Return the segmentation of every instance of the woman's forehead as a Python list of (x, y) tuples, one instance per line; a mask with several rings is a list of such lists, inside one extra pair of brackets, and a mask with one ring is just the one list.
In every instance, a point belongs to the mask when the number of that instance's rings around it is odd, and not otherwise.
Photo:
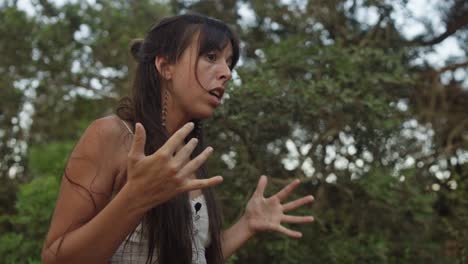
[[(202, 42), (200, 38), (202, 33), (198, 32), (194, 34), (194, 35), (191, 39), (190, 43), (187, 49), (188, 51), (189, 49), (191, 54), (193, 50), (193, 54), (198, 54), (201, 48)], [(228, 38), (226, 41), (227, 42), (221, 50), (217, 47), (215, 47), (208, 51), (218, 51), (224, 54), (227, 54), (229, 57), (233, 55), (233, 47), (231, 42)], [(224, 43), (220, 43), (220, 45), (218, 46), (220, 46)]]
[(233, 55), (233, 49), (231, 41), (228, 41), (227, 45), (225, 45), (224, 49), (220, 52), (227, 54), (229, 57)]

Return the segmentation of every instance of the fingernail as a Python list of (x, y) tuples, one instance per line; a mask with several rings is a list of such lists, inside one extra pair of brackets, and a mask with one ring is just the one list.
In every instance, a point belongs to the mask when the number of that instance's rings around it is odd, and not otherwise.
[(194, 123), (193, 122), (189, 122), (187, 125), (190, 127), (188, 128), (193, 128), (194, 127)]

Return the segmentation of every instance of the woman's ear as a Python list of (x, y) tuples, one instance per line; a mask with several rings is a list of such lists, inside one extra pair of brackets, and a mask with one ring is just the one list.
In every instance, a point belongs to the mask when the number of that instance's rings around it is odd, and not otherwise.
[(157, 70), (162, 77), (163, 78), (166, 80), (168, 80), (172, 79), (172, 73), (173, 69), (172, 64), (169, 63), (166, 57), (161, 56), (157, 56), (155, 59), (155, 65)]

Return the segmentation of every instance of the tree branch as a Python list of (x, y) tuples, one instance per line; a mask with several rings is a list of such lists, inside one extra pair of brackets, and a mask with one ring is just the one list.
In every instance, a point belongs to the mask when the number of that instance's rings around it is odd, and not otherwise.
[(388, 17), (388, 12), (383, 12), (385, 13), (381, 13), (381, 14), (378, 21), (376, 23), (363, 39), (359, 45), (361, 47), (362, 47), (366, 46), (369, 41), (374, 37), (381, 26), (381, 24), (386, 17)]
[(446, 24), (446, 28), (445, 32), (440, 35), (429, 40), (424, 40), (423, 38), (424, 34), (417, 37), (413, 40), (408, 43), (411, 46), (431, 46), (440, 43), (450, 36), (454, 34), (459, 30), (468, 25), (468, 10), (466, 7), (465, 0), (458, 1), (452, 6), (451, 11), (448, 15), (449, 19)]
[(468, 61), (465, 61), (465, 62), (454, 64), (448, 65), (444, 67), (443, 67), (436, 71), (436, 73), (440, 74), (445, 72), (448, 71), (452, 71), (457, 69), (462, 68), (468, 67)]

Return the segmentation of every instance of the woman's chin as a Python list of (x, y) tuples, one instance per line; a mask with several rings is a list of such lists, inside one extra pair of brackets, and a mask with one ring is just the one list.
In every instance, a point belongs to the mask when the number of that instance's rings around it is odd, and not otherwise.
[(199, 120), (211, 118), (213, 116), (213, 112), (209, 113), (200, 113), (196, 115), (194, 119), (198, 119)]
[(211, 109), (206, 109), (200, 110), (193, 114), (194, 119), (204, 119), (211, 118), (213, 116), (215, 109), (213, 108), (209, 108)]

